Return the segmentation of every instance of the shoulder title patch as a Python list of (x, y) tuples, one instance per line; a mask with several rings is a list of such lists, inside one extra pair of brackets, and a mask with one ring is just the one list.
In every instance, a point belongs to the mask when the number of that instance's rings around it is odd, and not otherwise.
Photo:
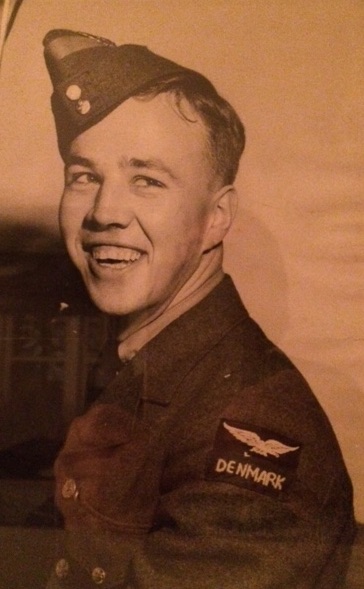
[(285, 492), (292, 481), (298, 465), (301, 445), (286, 437), (258, 427), (228, 419), (221, 419), (216, 436), (213, 450), (209, 453), (205, 476), (207, 480), (224, 482), (240, 486), (273, 497), (279, 497), (284, 490)]

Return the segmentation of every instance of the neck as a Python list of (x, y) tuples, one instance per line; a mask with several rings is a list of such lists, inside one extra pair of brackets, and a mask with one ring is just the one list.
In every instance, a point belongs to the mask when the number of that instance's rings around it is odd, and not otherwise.
[[(202, 257), (200, 265), (184, 284), (174, 297), (163, 306), (156, 311), (144, 316), (122, 318), (119, 323), (119, 340), (124, 341), (131, 336), (143, 330), (149, 340), (169, 323), (204, 298), (221, 280), (223, 276), (222, 264), (223, 256), (223, 247), (221, 245), (205, 253)], [(151, 333), (151, 337), (147, 336)]]

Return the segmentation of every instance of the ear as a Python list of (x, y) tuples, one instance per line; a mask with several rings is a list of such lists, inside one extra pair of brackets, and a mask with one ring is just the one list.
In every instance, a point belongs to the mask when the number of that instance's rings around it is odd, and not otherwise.
[(235, 188), (231, 185), (227, 185), (218, 190), (213, 196), (211, 207), (210, 221), (207, 229), (205, 243), (205, 251), (211, 249), (222, 242), (232, 223), (236, 213), (237, 205), (237, 194)]

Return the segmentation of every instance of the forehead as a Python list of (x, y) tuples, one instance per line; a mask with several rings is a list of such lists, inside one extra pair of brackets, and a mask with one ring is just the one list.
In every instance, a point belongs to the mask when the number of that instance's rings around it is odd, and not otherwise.
[(77, 137), (70, 146), (71, 153), (77, 152), (84, 149), (89, 150), (94, 149), (110, 151), (110, 155), (119, 149), (128, 150), (151, 151), (162, 154), (166, 157), (179, 154), (179, 158), (188, 157), (205, 157), (208, 143), (208, 135), (205, 125), (200, 117), (189, 103), (184, 99), (178, 105), (173, 94), (163, 93), (156, 96), (136, 97), (129, 98), (98, 123)]

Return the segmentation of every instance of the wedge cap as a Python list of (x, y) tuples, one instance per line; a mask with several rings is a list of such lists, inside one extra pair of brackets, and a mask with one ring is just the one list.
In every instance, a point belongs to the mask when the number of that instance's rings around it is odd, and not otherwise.
[(49, 31), (43, 41), (45, 60), (53, 86), (53, 93), (51, 98), (52, 110), (54, 115), (60, 152), (64, 156), (71, 141), (80, 134), (100, 121), (124, 101), (143, 90), (143, 88), (166, 77), (183, 72), (198, 78), (211, 86), (210, 82), (200, 74), (177, 64), (148, 50), (145, 46), (130, 44), (118, 46), (107, 39), (88, 34), (62, 29)]

